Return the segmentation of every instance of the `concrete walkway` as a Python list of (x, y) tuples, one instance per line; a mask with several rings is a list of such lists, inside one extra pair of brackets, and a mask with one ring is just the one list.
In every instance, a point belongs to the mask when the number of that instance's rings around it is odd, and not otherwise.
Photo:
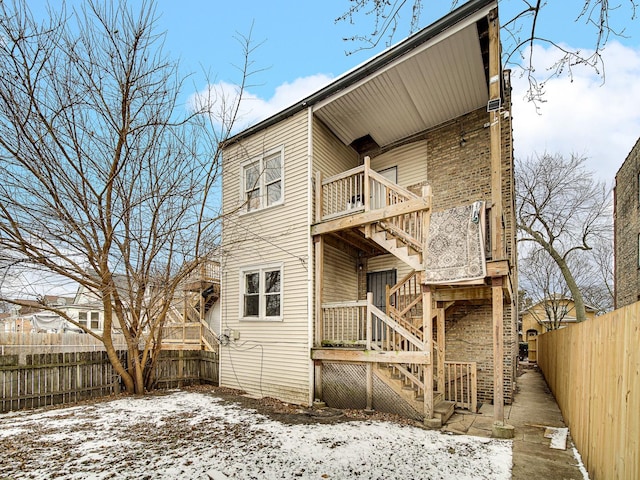
[[(505, 405), (505, 423), (515, 426), (515, 436), (513, 442), (513, 463), (512, 476), (513, 480), (582, 480), (583, 476), (574, 457), (570, 436), (567, 437), (566, 450), (550, 449), (551, 440), (544, 436), (547, 427), (565, 427), (561, 413), (555, 400), (548, 388), (541, 373), (534, 367), (525, 370), (517, 379), (518, 389), (512, 405)], [(479, 436), (490, 437), (493, 423), (493, 405), (482, 405), (478, 414), (456, 413), (441, 430), (451, 432)]]

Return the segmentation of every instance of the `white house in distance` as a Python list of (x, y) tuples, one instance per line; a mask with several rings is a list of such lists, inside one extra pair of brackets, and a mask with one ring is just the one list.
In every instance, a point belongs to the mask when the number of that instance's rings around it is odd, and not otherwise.
[(421, 419), (433, 426), (445, 421), (455, 405), (474, 411), (479, 402), (494, 403), (496, 421), (503, 421), (503, 405), (512, 401), (517, 351), (512, 132), (509, 72), (501, 69), (498, 13), (496, 0), (472, 0), (395, 46), (391, 47), (298, 103), (235, 135), (223, 147), (223, 237), (221, 311), (220, 385), (307, 406), (318, 399), (338, 408), (373, 408)]

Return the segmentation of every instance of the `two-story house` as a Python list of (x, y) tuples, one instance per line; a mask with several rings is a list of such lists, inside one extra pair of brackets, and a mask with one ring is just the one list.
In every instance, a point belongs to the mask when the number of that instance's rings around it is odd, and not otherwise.
[(350, 71), (298, 103), (241, 132), (225, 143), (223, 153), (223, 239), (221, 309), (220, 385), (307, 406), (319, 399), (332, 407), (388, 410), (438, 426), (456, 405), (475, 411), (479, 402), (494, 403), (495, 420), (503, 422), (503, 404), (512, 400), (516, 354), (516, 293), (513, 161), (509, 72), (501, 69), (498, 13), (496, 0), (472, 0), (429, 26)]

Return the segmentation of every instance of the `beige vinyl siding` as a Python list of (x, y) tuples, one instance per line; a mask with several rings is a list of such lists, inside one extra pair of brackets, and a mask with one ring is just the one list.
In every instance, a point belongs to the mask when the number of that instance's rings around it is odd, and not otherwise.
[(356, 265), (356, 259), (344, 252), (326, 245), (324, 253), (325, 257), (323, 289), (323, 303), (349, 301), (357, 300), (358, 296)]
[(397, 269), (397, 280), (399, 281), (413, 269), (402, 261), (390, 254), (375, 257), (368, 260), (367, 271), (369, 273), (389, 270), (393, 269)]
[(351, 148), (343, 144), (336, 136), (332, 134), (322, 122), (314, 119), (313, 126), (313, 167), (314, 171), (320, 171), (325, 178), (344, 172), (359, 165), (359, 159), (357, 153)]
[[(308, 404), (309, 397), (308, 300), (308, 270), (311, 266), (308, 256), (307, 185), (307, 112), (300, 113), (226, 149), (224, 153), (223, 206), (228, 216), (224, 221), (223, 232), (222, 332), (228, 329), (240, 332), (239, 340), (221, 348), (220, 385), (241, 389), (255, 396), (271, 396), (291, 403)], [(283, 204), (243, 214), (234, 210), (242, 204), (242, 193), (240, 179), (240, 164), (260, 154), (283, 146)], [(282, 266), (281, 288), (283, 317), (281, 321), (241, 319), (241, 269), (265, 265)]]
[(397, 148), (372, 158), (371, 163), (371, 168), (377, 171), (380, 171), (392, 167), (397, 167), (398, 183), (401, 186), (406, 188), (410, 186), (418, 184), (427, 180), (427, 140), (414, 142)]

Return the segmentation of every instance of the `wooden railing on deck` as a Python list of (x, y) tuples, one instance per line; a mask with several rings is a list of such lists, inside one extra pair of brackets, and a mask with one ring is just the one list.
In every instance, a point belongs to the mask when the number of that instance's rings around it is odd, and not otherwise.
[(321, 219), (326, 220), (343, 215), (353, 213), (356, 211), (364, 211), (365, 207), (364, 185), (365, 183), (365, 166), (363, 165), (323, 180), (322, 182), (321, 199)]
[(476, 413), (477, 405), (477, 371), (475, 362), (449, 362), (445, 361), (445, 400), (455, 402), (457, 407), (469, 409), (470, 412)]
[[(323, 327), (322, 336), (322, 345), (366, 345), (368, 332), (374, 349), (392, 351), (396, 350), (411, 351), (422, 351), (424, 347), (422, 340), (415, 335), (402, 324), (391, 318), (373, 304), (370, 293), (367, 301), (327, 303), (322, 305), (322, 323)], [(370, 328), (366, 328), (369, 320)]]
[(182, 323), (171, 323), (167, 324), (163, 327), (162, 338), (162, 344), (188, 345), (192, 346), (201, 344), (201, 326), (200, 322), (186, 322)]
[[(317, 179), (319, 187), (316, 200), (317, 215), (316, 222), (331, 220), (341, 216), (378, 210), (412, 200), (417, 200), (421, 197), (408, 190), (393, 183), (375, 171), (370, 169), (370, 159), (365, 156), (364, 165), (360, 166), (323, 180), (319, 175)], [(405, 242), (416, 249), (422, 249), (425, 226), (423, 210), (387, 217), (380, 227), (406, 239)], [(425, 187), (424, 195), (428, 195), (428, 187)]]
[(323, 330), (322, 334), (323, 344), (336, 345), (366, 345), (366, 339), (367, 301), (353, 301), (347, 302), (327, 303), (322, 305), (323, 323)]
[(211, 282), (220, 280), (220, 265), (218, 262), (210, 261), (206, 261), (201, 264), (193, 271), (187, 276), (183, 282), (188, 283), (199, 281), (207, 281)]

